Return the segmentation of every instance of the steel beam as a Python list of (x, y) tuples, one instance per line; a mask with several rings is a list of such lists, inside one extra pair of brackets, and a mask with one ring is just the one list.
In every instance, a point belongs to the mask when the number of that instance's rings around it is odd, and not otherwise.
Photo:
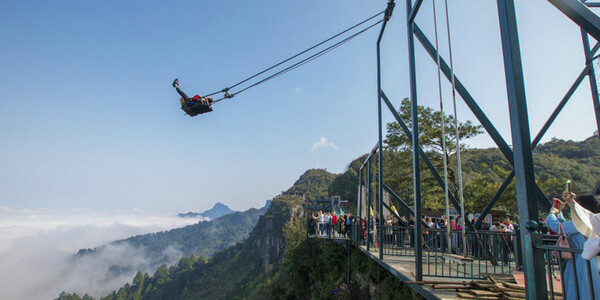
[[(413, 19), (422, 1), (418, 0), (415, 4), (415, 8), (412, 8), (412, 0), (406, 0), (407, 19), (409, 20), (407, 26), (409, 71), (410, 85), (410, 95), (412, 118), (412, 124), (413, 136), (412, 140), (413, 152), (413, 187), (415, 211), (415, 219), (420, 221), (422, 213), (421, 190), (420, 164), (419, 153), (420, 148), (419, 141), (418, 105), (416, 75), (416, 68), (414, 38), (413, 32), (414, 24), (411, 19), (411, 13)], [(414, 252), (415, 258), (415, 281), (422, 281), (423, 276), (422, 255), (422, 226), (415, 226), (415, 248)]]
[(586, 2), (585, 5), (589, 7), (600, 7), (600, 3), (598, 2)]
[(587, 33), (582, 29), (581, 31), (584, 50), (586, 61), (587, 66), (588, 64), (589, 70), (589, 79), (592, 96), (594, 109), (597, 124), (597, 128), (600, 132), (600, 103), (597, 84), (596, 77), (595, 69), (593, 65), (592, 56), (593, 54), (591, 53), (589, 41)]
[(595, 54), (598, 50), (599, 48), (600, 50), (600, 42), (597, 42), (594, 46), (591, 51), (592, 55), (596, 55)]
[(535, 148), (538, 144), (543, 136), (545, 134), (560, 112), (564, 107), (568, 101), (585, 78), (589, 73), (590, 66), (589, 65), (585, 67), (559, 103), (549, 118), (540, 130), (534, 139), (532, 143), (532, 148)]
[(600, 41), (600, 17), (578, 0), (549, 0), (549, 2), (562, 12), (575, 23), (588, 33), (594, 37), (598, 41)]
[(379, 147), (379, 143), (377, 143), (373, 148), (364, 161), (360, 168), (361, 169), (363, 169), (367, 164), (370, 160), (373, 155), (375, 154)]
[(417, 0), (414, 5), (409, 11), (408, 24), (412, 24), (414, 21), (418, 12), (423, 1), (424, 0)]
[[(382, 25), (378, 38), (376, 46), (377, 46), (377, 93), (378, 115), (378, 149), (379, 147), (378, 156), (378, 189), (379, 231), (379, 258), (383, 260), (383, 225), (384, 221), (383, 214), (383, 190), (382, 186), (383, 174), (383, 156), (382, 152), (383, 146), (382, 110), (381, 97), (379, 92), (381, 89), (381, 66), (380, 43), (384, 33), (389, 18), (386, 17)], [(390, 1), (386, 10), (386, 16), (392, 14), (394, 6), (394, 2)]]
[(544, 255), (535, 255), (540, 251), (535, 250), (531, 232), (525, 229), (528, 220), (538, 221), (538, 210), (536, 198), (537, 194), (528, 116), (521, 58), (515, 9), (513, 0), (497, 0), (498, 8), (507, 90), (513, 147), (513, 153), (519, 215), (520, 230), (522, 245), (521, 253), (523, 258), (526, 286), (526, 294), (528, 299), (548, 299), (544, 260)]

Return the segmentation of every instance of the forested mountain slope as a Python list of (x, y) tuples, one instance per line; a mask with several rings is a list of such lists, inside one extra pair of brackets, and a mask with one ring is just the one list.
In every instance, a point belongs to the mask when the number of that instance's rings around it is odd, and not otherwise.
[(310, 169), (303, 173), (299, 178), (287, 192), (290, 193), (299, 192), (304, 194), (306, 199), (311, 199), (311, 200), (324, 198), (328, 198), (328, 187), (333, 181), (337, 176), (323, 169)]
[(112, 262), (108, 260), (105, 265), (106, 271), (105, 276), (118, 276), (124, 274), (133, 274), (139, 270), (156, 270), (162, 263), (172, 263), (173, 259), (191, 255), (209, 257), (216, 251), (220, 251), (245, 239), (257, 223), (258, 219), (268, 209), (264, 207), (260, 209), (253, 208), (243, 212), (235, 212), (210, 221), (202, 221), (195, 224), (166, 231), (135, 236), (93, 249), (81, 249), (73, 258), (71, 262), (74, 266), (80, 264), (85, 264), (95, 260), (96, 256), (101, 257), (106, 257), (105, 251), (114, 252), (114, 249), (136, 249), (127, 253), (135, 253), (140, 257), (129, 260), (115, 258)]

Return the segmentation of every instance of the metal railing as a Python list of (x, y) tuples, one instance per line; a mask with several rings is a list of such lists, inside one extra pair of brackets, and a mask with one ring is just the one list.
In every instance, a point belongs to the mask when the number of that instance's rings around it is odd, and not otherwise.
[[(596, 299), (600, 298), (600, 276), (597, 272), (593, 273), (592, 269), (598, 270), (591, 265), (597, 263), (596, 259), (588, 260), (581, 257), (582, 249), (567, 248), (563, 248), (550, 245), (535, 245), (536, 249), (543, 251), (546, 264), (546, 278), (548, 290), (548, 295), (550, 299)], [(567, 253), (571, 254), (573, 258), (569, 259), (562, 258), (562, 253)]]
[[(519, 252), (520, 236), (518, 232), (505, 232), (480, 230), (475, 233), (467, 231), (466, 238), (466, 250), (462, 245), (463, 236), (461, 230), (451, 230), (450, 243), (447, 242), (446, 229), (422, 228), (423, 256), (422, 264), (423, 276), (432, 277), (470, 279), (481, 279), (491, 275), (503, 274), (516, 276), (517, 283), (524, 287), (524, 282), (520, 282), (519, 275), (523, 268), (522, 258)], [(536, 250), (543, 251), (549, 299), (593, 299), (600, 298), (600, 276), (593, 265), (597, 261), (581, 259), (581, 249), (555, 247), (558, 235), (540, 235), (541, 244), (535, 246)], [(350, 239), (355, 246), (367, 246), (368, 240), (371, 251), (382, 252), (387, 256), (403, 256), (409, 258), (413, 256), (415, 247), (414, 227), (383, 225), (383, 234), (379, 235), (377, 222), (359, 222), (356, 218), (352, 218), (350, 224), (346, 223), (342, 226), (323, 224), (310, 219), (307, 222), (307, 238), (315, 238), (336, 240)], [(572, 253), (573, 259), (562, 259), (562, 253)], [(414, 260), (408, 259), (408, 263), (415, 263)], [(487, 256), (490, 252), (494, 259)]]

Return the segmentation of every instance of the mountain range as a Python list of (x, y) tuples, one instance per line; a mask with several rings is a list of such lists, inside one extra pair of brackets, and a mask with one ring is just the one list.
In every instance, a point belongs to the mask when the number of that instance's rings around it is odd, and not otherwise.
[[(102, 298), (106, 300), (121, 299), (356, 299), (421, 299), (417, 294), (388, 272), (382, 272), (376, 263), (366, 257), (361, 251), (343, 244), (318, 240), (306, 239), (306, 210), (310, 206), (304, 197), (309, 199), (341, 194), (351, 189), (355, 191), (358, 181), (358, 169), (364, 160), (364, 155), (352, 161), (344, 174), (332, 174), (320, 169), (307, 170), (288, 191), (303, 196), (285, 195), (275, 198), (246, 239), (213, 254), (208, 260), (203, 257), (188, 256), (171, 265), (163, 264), (153, 274), (138, 272), (132, 281)], [(576, 191), (591, 192), (600, 178), (600, 140), (596, 135), (580, 142), (567, 141), (555, 139), (538, 147), (533, 155), (536, 162), (536, 179), (541, 188), (549, 195), (557, 194), (564, 186), (564, 179), (572, 179)], [(465, 153), (464, 171), (466, 180), (465, 193), (471, 207), (476, 208), (493, 194), (503, 176), (510, 172), (510, 167), (498, 149), (468, 149)], [(399, 153), (384, 152), (390, 163), (383, 178), (392, 186), (401, 188), (404, 181), (413, 181), (398, 175), (398, 170), (393, 168), (394, 159), (403, 159)], [(510, 210), (515, 208), (514, 189), (509, 186), (505, 199), (500, 199), (497, 206)], [(73, 294), (61, 293), (57, 299), (91, 299)], [(424, 189), (433, 194), (440, 187), (424, 185)], [(349, 193), (350, 206), (356, 207), (356, 197)]]

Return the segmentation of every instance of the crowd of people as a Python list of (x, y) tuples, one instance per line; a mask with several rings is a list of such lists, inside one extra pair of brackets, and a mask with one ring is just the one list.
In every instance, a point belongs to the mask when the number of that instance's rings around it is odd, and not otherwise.
[(348, 237), (350, 233), (355, 220), (354, 216), (351, 214), (337, 214), (330, 212), (317, 211), (319, 212), (309, 212), (308, 217), (308, 234), (313, 236), (322, 237)]
[[(375, 217), (359, 219), (351, 214), (336, 214), (332, 212), (317, 211), (308, 213), (308, 232), (309, 236), (334, 238), (350, 237), (355, 231), (362, 244), (366, 244), (367, 240), (374, 246), (379, 245), (379, 218)], [(513, 254), (513, 237), (516, 225), (507, 217), (503, 221), (492, 224), (483, 223), (479, 232), (480, 241), (476, 241), (475, 235), (469, 233), (466, 237), (467, 252), (474, 257), (484, 258), (486, 255), (483, 250), (488, 249), (497, 259), (502, 261), (507, 265)], [(438, 218), (424, 216), (421, 223), (422, 227), (422, 233), (423, 249), (434, 251), (447, 252), (450, 248), (453, 253), (463, 253), (463, 236), (461, 232), (463, 224), (460, 217), (447, 219), (444, 215)], [(384, 237), (383, 244), (388, 247), (411, 248), (415, 246), (414, 230), (415, 220), (412, 216), (408, 219), (404, 216), (395, 217), (388, 215), (385, 220), (384, 227)], [(449, 239), (446, 233), (448, 226), (451, 231)], [(487, 232), (492, 234), (483, 236)]]
[[(422, 226), (422, 241), (424, 251), (451, 252), (461, 254), (466, 254), (474, 258), (489, 259), (490, 255), (505, 265), (510, 265), (516, 257), (514, 252), (520, 250), (516, 245), (518, 226), (507, 216), (500, 222), (489, 223), (483, 222), (476, 234), (468, 229), (466, 235), (461, 234), (463, 223), (460, 217), (448, 217), (442, 216), (437, 218), (425, 216), (418, 224), (412, 216), (408, 219), (403, 216), (396, 217), (390, 214), (385, 218), (382, 242), (378, 233), (380, 221), (378, 217), (372, 216), (360, 219), (350, 214), (338, 214), (320, 211), (308, 214), (308, 234), (320, 237), (349, 237), (358, 238), (363, 245), (369, 241), (374, 247), (382, 244), (390, 248), (413, 248), (415, 244), (415, 224)], [(600, 253), (600, 195), (591, 194), (578, 196), (570, 192), (563, 192), (563, 201), (555, 198), (555, 204), (549, 212), (546, 218), (539, 218), (539, 233), (555, 235), (563, 232), (571, 248), (579, 250), (570, 251), (571, 255), (554, 257), (561, 265), (560, 271), (565, 290), (565, 299), (600, 299), (600, 268), (595, 259)], [(572, 220), (565, 219), (562, 212), (567, 206), (570, 207)], [(462, 240), (466, 238), (466, 250)], [(475, 223), (474, 218), (466, 222)], [(446, 234), (450, 227), (450, 237)], [(515, 267), (514, 262), (510, 267)]]

